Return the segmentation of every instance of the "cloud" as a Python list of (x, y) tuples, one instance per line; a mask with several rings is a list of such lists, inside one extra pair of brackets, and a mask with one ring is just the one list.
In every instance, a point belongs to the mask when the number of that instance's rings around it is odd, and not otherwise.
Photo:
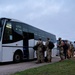
[(13, 5), (8, 5), (6, 6), (1, 6), (0, 9), (1, 13), (6, 12), (4, 13), (15, 12), (12, 10), (16, 10), (15, 9)]
[(8, 0), (6, 1), (7, 2), (2, 4), (1, 2), (0, 9), (0, 16), (5, 16), (17, 18), (22, 18), (27, 21), (31, 20), (30, 21), (37, 19), (35, 20), (42, 18), (42, 17), (46, 17), (47, 19), (47, 16), (52, 18), (53, 17), (61, 13), (65, 14), (64, 13), (66, 14), (67, 13), (69, 12), (71, 8), (70, 9), (66, 7), (65, 3), (66, 5), (65, 0), (60, 0), (62, 1), (58, 0), (40, 0), (42, 1), (38, 0), (22, 0), (24, 1), (16, 0), (14, 3), (14, 0), (10, 0), (12, 1), (12, 3)]
[[(8, 2), (4, 5), (1, 4), (0, 7), (0, 12), (1, 16), (4, 12), (4, 14), (12, 13), (10, 14), (13, 15), (16, 13), (16, 14), (20, 14), (25, 13), (26, 18), (32, 20), (37, 19), (35, 18), (39, 18), (43, 16), (49, 15), (53, 15), (60, 12), (62, 9), (63, 3), (62, 2), (58, 3), (54, 0), (49, 1), (51, 0), (40, 0), (42, 1), (38, 0), (34, 1), (36, 0), (31, 0), (23, 1), (25, 0), (21, 1), (17, 1), (19, 0), (15, 1), (15, 4), (13, 0), (11, 5), (10, 3), (12, 2)], [(16, 3), (17, 3), (17, 4), (16, 5)]]
[[(47, 31), (56, 34), (59, 38), (59, 36), (64, 37), (70, 38), (71, 37), (75, 37), (75, 36), (71, 34), (74, 34), (75, 23), (74, 19), (75, 21), (75, 0), (21, 0), (23, 1), (19, 0), (0, 0), (0, 17), (3, 16), (3, 17), (6, 16), (4, 17), (14, 18), (25, 22), (29, 24), (37, 27)], [(72, 32), (70, 32), (69, 29), (70, 27), (70, 30), (74, 31)], [(65, 30), (66, 32), (64, 32)], [(66, 30), (67, 28), (67, 31)]]
[[(40, 0), (42, 1), (39, 0), (38, 1), (30, 2), (28, 6), (30, 6), (30, 7), (31, 11), (27, 14), (27, 18), (31, 19), (32, 20), (37, 19), (35, 18), (39, 18), (43, 16), (50, 15), (54, 15), (58, 13), (62, 10), (63, 3), (62, 2), (60, 3), (53, 2), (52, 0), (51, 1), (47, 0), (49, 1), (44, 0)], [(31, 4), (32, 5), (30, 5), (30, 4)]]

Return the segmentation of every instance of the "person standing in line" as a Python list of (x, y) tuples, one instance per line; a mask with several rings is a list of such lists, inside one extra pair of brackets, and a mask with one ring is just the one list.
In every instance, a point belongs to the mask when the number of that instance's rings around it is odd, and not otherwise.
[(49, 47), (49, 45), (50, 39), (48, 37), (47, 40), (45, 44), (47, 53), (46, 56), (47, 54), (47, 59), (48, 61), (46, 62), (51, 62), (52, 57), (51, 54), (52, 56), (52, 51)]
[(57, 45), (59, 49), (60, 58), (61, 60), (60, 61), (64, 60), (64, 51), (63, 47), (64, 43), (60, 37), (58, 40), (58, 44)]
[(69, 48), (69, 45), (66, 39), (64, 42), (63, 49), (64, 49), (64, 53), (65, 59), (68, 58), (68, 53), (67, 52)]
[(43, 63), (44, 61), (43, 48), (43, 43), (41, 39), (39, 39), (36, 45), (37, 45), (37, 63)]
[(75, 50), (75, 40), (73, 46), (74, 48), (74, 52)]
[(71, 41), (70, 44), (70, 57), (73, 57), (74, 55), (74, 47)]
[(75, 40), (73, 45), (74, 49), (74, 58), (75, 56)]

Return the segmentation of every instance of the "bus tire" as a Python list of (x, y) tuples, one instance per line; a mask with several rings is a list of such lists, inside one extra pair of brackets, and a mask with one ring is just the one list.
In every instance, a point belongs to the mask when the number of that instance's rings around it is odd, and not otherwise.
[(16, 63), (17, 63), (21, 62), (22, 58), (22, 55), (20, 53), (16, 52), (14, 55), (13, 61)]

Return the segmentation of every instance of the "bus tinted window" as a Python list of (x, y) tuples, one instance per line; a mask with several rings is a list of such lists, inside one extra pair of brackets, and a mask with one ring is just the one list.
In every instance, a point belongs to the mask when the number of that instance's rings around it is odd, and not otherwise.
[(22, 34), (22, 29), (21, 25), (17, 24), (15, 26), (15, 30), (18, 34)]
[(14, 42), (22, 40), (23, 38), (22, 25), (21, 23), (17, 22), (12, 22), (13, 26), (13, 36)]
[(5, 43), (9, 42), (13, 40), (12, 31), (12, 24), (9, 22), (7, 22), (4, 29), (3, 42), (4, 43)]

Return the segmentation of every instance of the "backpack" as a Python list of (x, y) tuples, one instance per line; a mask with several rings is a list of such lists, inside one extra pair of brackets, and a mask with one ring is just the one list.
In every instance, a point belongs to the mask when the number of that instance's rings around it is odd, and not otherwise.
[(54, 47), (54, 43), (50, 41), (48, 47), (49, 45), (49, 49), (53, 49)]
[(65, 43), (63, 47), (65, 49), (63, 50), (68, 50), (69, 49), (69, 45)]
[(44, 52), (46, 49), (45, 45), (44, 44), (42, 48)]
[(32, 48), (35, 50), (37, 50), (37, 45), (36, 45)]

